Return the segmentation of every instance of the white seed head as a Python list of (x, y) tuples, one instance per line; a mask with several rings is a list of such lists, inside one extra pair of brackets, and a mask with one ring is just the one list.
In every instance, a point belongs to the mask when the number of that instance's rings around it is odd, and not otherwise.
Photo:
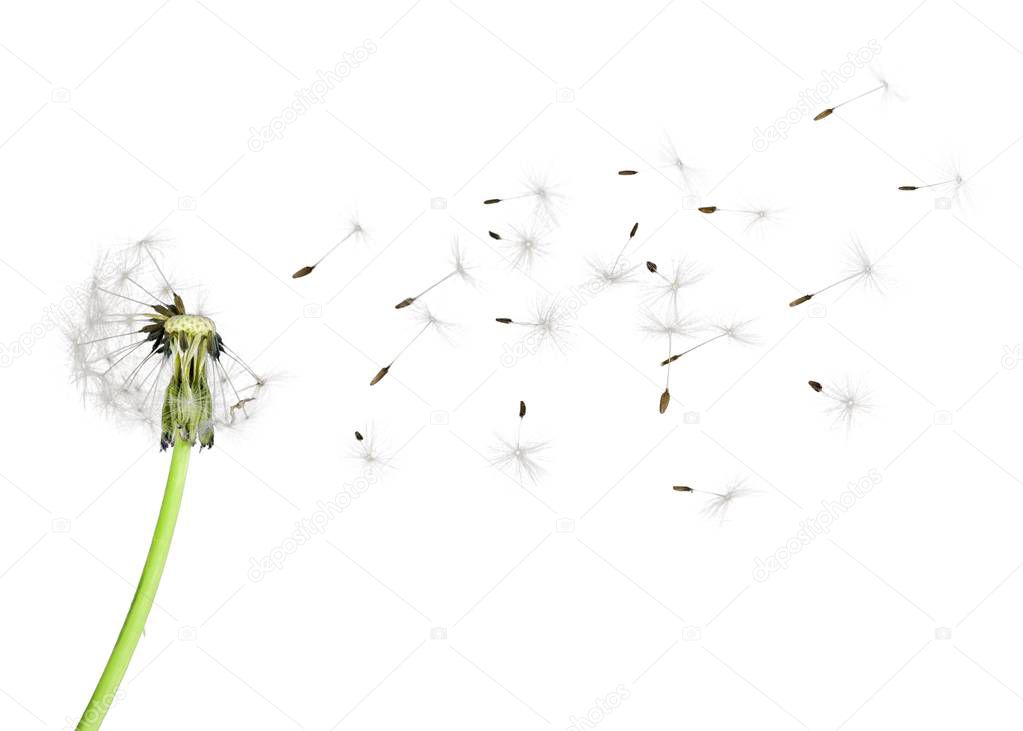
[(759, 338), (752, 329), (753, 320), (747, 320), (731, 319), (716, 322), (711, 325), (712, 329), (726, 338), (737, 343), (747, 345), (753, 345), (759, 343)]
[(70, 344), (70, 361), (73, 379), (84, 395), (106, 413), (136, 423), (160, 426), (163, 447), (180, 436), (211, 447), (215, 426), (229, 426), (250, 413), (250, 405), (266, 384), (226, 345), (211, 318), (184, 312), (184, 303), (160, 262), (159, 241), (145, 239), (102, 255), (84, 287), (80, 311), (63, 325)]
[(857, 238), (853, 236), (848, 246), (845, 259), (846, 267), (844, 272), (846, 276), (855, 277), (855, 282), (860, 283), (867, 289), (882, 293), (887, 280), (885, 273), (869, 255)]

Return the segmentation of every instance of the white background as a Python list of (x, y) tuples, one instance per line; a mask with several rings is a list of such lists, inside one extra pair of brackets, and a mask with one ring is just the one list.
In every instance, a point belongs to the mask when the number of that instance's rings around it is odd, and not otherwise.
[[(150, 433), (127, 430), (82, 405), (69, 380), (63, 339), (48, 316), (104, 248), (155, 232), (176, 241), (170, 259), (189, 299), (202, 289), (228, 342), (277, 379), (254, 420), (194, 459), (169, 565), (145, 635), (105, 728), (387, 729), (410, 728), (566, 729), (619, 692), (621, 704), (598, 721), (601, 728), (1017, 728), (1023, 715), (1020, 402), (1019, 199), (1023, 27), (1017, 7), (988, 0), (838, 3), (638, 2), (598, 11), (593, 3), (400, 1), (352, 6), (171, 0), (164, 3), (6, 4), (0, 10), (0, 342), (8, 349), (0, 377), (0, 728), (65, 729), (85, 706), (130, 601), (156, 516), (168, 461)], [(491, 318), (522, 315), (537, 295), (582, 286), (589, 256), (614, 256), (632, 222), (641, 222), (634, 261), (691, 258), (707, 274), (682, 300), (687, 314), (755, 317), (759, 346), (711, 345), (674, 369), (672, 408), (658, 415), (663, 343), (641, 337), (639, 286), (615, 288), (585, 300), (567, 353), (543, 352), (505, 367), (499, 359), (514, 335)], [(883, 47), (876, 64), (906, 100), (866, 98), (817, 123), (804, 116), (763, 153), (750, 144), (809, 88), (874, 38)], [(550, 256), (527, 274), (508, 269), (485, 232), (527, 222), (527, 204), (482, 207), (482, 199), (518, 190), (529, 170), (546, 174), (564, 196)], [(393, 468), (277, 570), (254, 582), (248, 570), (363, 471), (349, 455), (353, 430), (369, 425), (390, 443)], [(372, 390), (367, 382), (415, 330), (391, 305), (444, 274), (451, 235), (460, 235), (480, 281), (476, 288), (452, 280), (429, 298), (437, 314), (460, 325), (453, 344), (425, 335)], [(754, 236), (733, 219), (701, 217), (669, 176), (616, 177), (616, 169), (654, 164), (666, 134), (701, 175), (698, 200), (727, 207), (753, 202), (783, 210), (778, 221)], [(822, 310), (785, 307), (792, 297), (837, 279), (850, 232), (881, 260), (892, 281), (885, 294), (831, 291)], [(496, 434), (514, 433), (518, 399), (529, 402), (525, 436), (549, 441), (543, 478), (525, 489), (487, 463)], [(325, 71), (369, 40), (377, 50), (313, 109), (256, 152), (248, 140)], [(754, 579), (756, 559), (774, 556), (815, 515), (873, 469), (881, 482), (764, 581)], [(839, 385), (849, 376), (869, 387), (874, 408), (847, 431), (833, 425), (806, 379)], [(723, 525), (700, 514), (701, 498), (672, 492), (673, 483), (716, 490), (740, 477), (759, 494), (734, 503)], [(970, 197), (944, 211), (928, 191), (898, 193), (897, 185), (933, 180), (958, 159)], [(371, 234), (366, 243), (343, 247), (308, 279), (289, 278), (334, 241), (355, 209)], [(866, 68), (835, 90), (833, 103), (876, 85)]]

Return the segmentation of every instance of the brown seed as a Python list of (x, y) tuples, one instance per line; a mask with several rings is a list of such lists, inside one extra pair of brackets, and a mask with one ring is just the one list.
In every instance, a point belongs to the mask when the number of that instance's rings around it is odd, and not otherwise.
[(497, 198), (492, 198), (494, 199), (488, 199), (483, 202), (484, 206), (485, 205), (495, 204), (501, 202), (501, 199)]
[(496, 322), (503, 324), (512, 324), (513, 320), (510, 318), (502, 317), (498, 317), (500, 318), (495, 318)]
[(618, 175), (623, 176), (629, 176), (636, 175), (638, 171), (632, 170), (620, 170), (619, 172), (618, 170)]
[(181, 297), (176, 293), (174, 293), (173, 296), (175, 306), (180, 314), (185, 314), (186, 312), (185, 306)]
[(814, 117), (814, 121), (819, 121), (829, 116), (833, 113), (834, 109), (832, 108), (828, 108), (818, 114)]
[(291, 277), (295, 279), (307, 276), (314, 270), (315, 266), (305, 266), (296, 271)]
[(789, 303), (789, 307), (794, 307), (806, 302), (810, 300), (813, 296), (812, 294), (808, 294), (800, 297), (794, 300)]
[(910, 191), (917, 190), (919, 186), (900, 186), (897, 190), (904, 191)]
[(712, 214), (717, 210), (717, 206), (706, 206), (704, 207), (698, 207), (698, 211), (705, 214)]
[(167, 318), (173, 316), (174, 312), (170, 309), (162, 305), (153, 305), (153, 309), (161, 315)]
[(381, 368), (371, 381), (370, 386), (374, 385), (384, 378), (388, 374), (390, 365), (385, 367)]
[(636, 234), (638, 230), (638, 222), (636, 222), (633, 226), (630, 233), (629, 237), (631, 238), (635, 237)]
[(660, 363), (661, 367), (667, 365), (679, 359), (682, 354), (677, 354), (671, 356)]
[(659, 411), (661, 414), (665, 413), (669, 405), (670, 399), (670, 394), (667, 388), (660, 397), (659, 406)]
[(524, 401), (520, 401), (519, 410), (519, 418), (523, 418), (525, 416), (526, 412), (526, 405)]
[(812, 380), (808, 381), (808, 383), (813, 390), (818, 393), (822, 391), (823, 386), (819, 382)]
[(355, 434), (355, 438), (359, 441), (363, 441), (364, 437), (363, 436), (359, 431), (355, 431), (354, 434)]
[(497, 240), (501, 240), (502, 237), (500, 235), (493, 231), (488, 231), (489, 236), (494, 239)]
[(401, 309), (410, 306), (415, 300), (415, 298), (410, 297), (403, 300), (395, 305), (395, 309)]
[(654, 262), (648, 261), (647, 260), (646, 265), (646, 266), (649, 272), (654, 273), (658, 272), (657, 271), (657, 266)]
[(683, 492), (693, 492), (692, 488), (688, 486), (677, 485), (672, 487), (674, 491)]

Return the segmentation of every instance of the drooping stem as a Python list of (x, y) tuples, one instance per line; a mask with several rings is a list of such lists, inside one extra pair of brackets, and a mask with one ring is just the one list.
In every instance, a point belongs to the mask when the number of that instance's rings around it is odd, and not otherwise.
[(75, 731), (94, 731), (99, 729), (114, 700), (146, 624), (163, 573), (179, 511), (192, 447), (189, 441), (178, 439), (174, 444), (170, 468), (160, 512), (149, 551), (135, 595), (111, 654), (91, 699)]

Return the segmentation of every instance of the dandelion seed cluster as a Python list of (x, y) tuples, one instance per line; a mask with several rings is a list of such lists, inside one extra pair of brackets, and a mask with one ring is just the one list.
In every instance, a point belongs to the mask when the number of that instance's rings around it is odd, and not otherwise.
[(64, 323), (70, 345), (74, 379), (85, 395), (111, 414), (158, 429), (161, 448), (166, 449), (178, 438), (212, 448), (216, 428), (233, 426), (250, 415), (253, 404), (267, 383), (228, 346), (210, 317), (186, 310), (185, 301), (163, 271), (160, 241), (145, 239), (109, 252), (99, 260), (86, 288), (88, 292), (80, 318)]

